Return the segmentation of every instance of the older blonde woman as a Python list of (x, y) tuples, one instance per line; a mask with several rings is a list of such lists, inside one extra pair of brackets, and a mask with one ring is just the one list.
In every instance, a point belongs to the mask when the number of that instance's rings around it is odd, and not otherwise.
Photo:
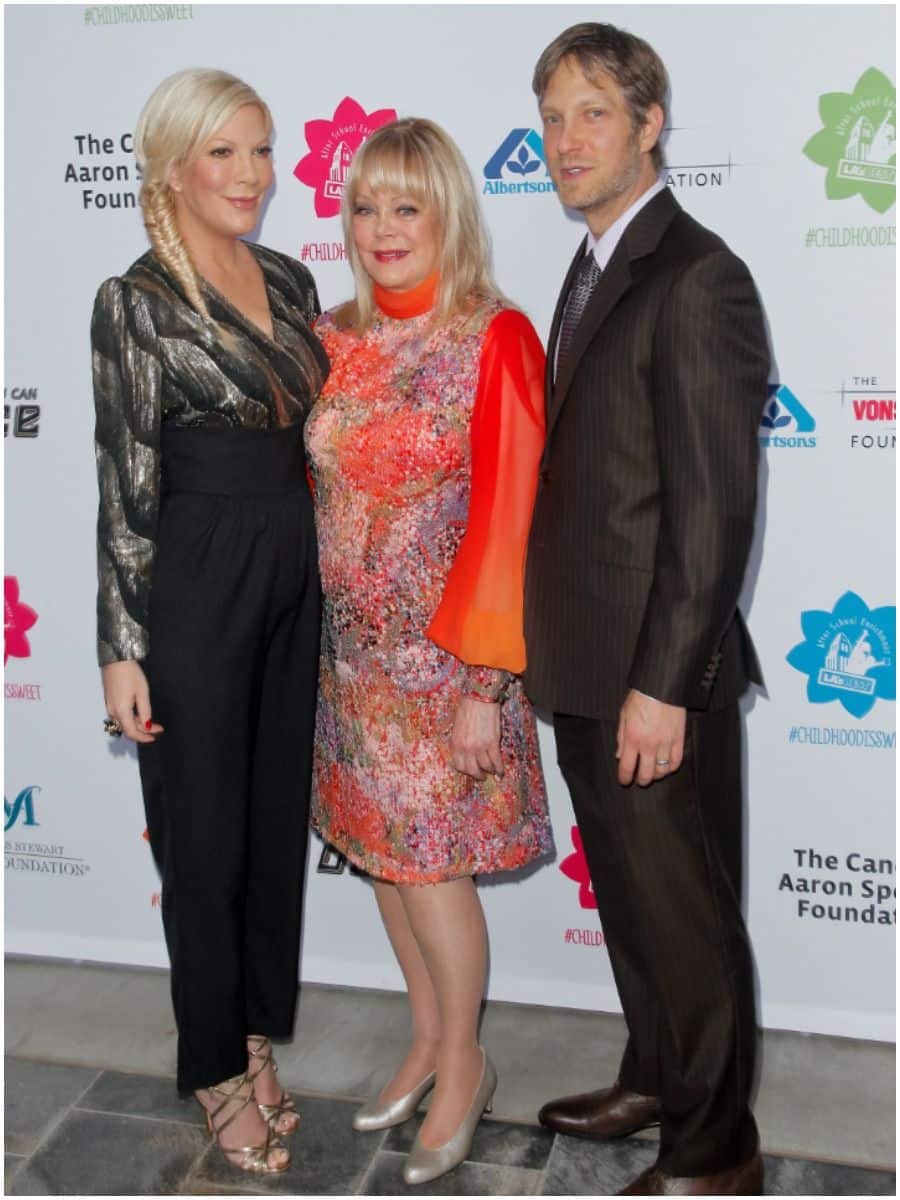
[(404, 1169), (407, 1182), (424, 1183), (462, 1162), (496, 1084), (496, 1071), (478, 1043), (477, 1028), (487, 963), (486, 927), (473, 876), (518, 868), (547, 853), (551, 840), (534, 720), (518, 677), (524, 666), (522, 579), (543, 431), (543, 350), (529, 321), (504, 301), (489, 277), (487, 244), (471, 179), (457, 147), (430, 121), (409, 118), (383, 127), (366, 142), (354, 159), (344, 198), (344, 226), (356, 285), (355, 299), (322, 318), (316, 327), (332, 362), (332, 373), (306, 427), (314, 480), (324, 603), (324, 634), (316, 749), (314, 823), (325, 838), (371, 875), (382, 918), (407, 983), (412, 1012), (413, 1045), (391, 1080), (355, 1117), (357, 1130), (382, 1129), (410, 1118), (424, 1094), (433, 1088), (432, 1103)]
[(196, 1092), (228, 1161), (247, 1171), (284, 1171), (289, 1155), (272, 1137), (295, 1129), (298, 1115), (277, 1082), (269, 1037), (289, 1037), (293, 1029), (319, 623), (319, 595), (313, 517), (303, 458), (302, 427), (329, 368), (310, 324), (319, 311), (314, 283), (304, 267), (280, 254), (241, 240), (257, 226), (272, 177), (270, 112), (252, 88), (219, 70), (187, 70), (160, 83), (142, 111), (134, 143), (143, 171), (141, 200), (151, 250), (99, 289), (91, 327), (99, 482), (99, 653), (110, 734), (123, 733), (137, 741), (150, 842), (162, 879), (162, 906), (178, 1035), (178, 1086)]

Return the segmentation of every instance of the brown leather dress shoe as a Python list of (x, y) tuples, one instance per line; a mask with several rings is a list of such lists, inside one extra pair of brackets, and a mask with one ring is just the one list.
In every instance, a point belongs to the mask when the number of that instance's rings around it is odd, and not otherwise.
[(711, 1175), (695, 1177), (680, 1177), (667, 1175), (653, 1166), (647, 1169), (617, 1195), (654, 1196), (658, 1195), (681, 1196), (719, 1196), (723, 1195), (756, 1196), (763, 1194), (763, 1162), (758, 1152), (752, 1159), (738, 1167)]
[(603, 1140), (619, 1138), (659, 1123), (661, 1110), (658, 1099), (627, 1091), (616, 1081), (612, 1087), (558, 1099), (544, 1105), (538, 1115), (539, 1122), (549, 1129), (571, 1136)]

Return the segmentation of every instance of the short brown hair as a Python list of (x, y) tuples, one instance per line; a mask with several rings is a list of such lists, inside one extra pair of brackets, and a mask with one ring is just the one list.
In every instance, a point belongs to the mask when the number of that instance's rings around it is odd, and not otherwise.
[[(573, 59), (588, 79), (599, 69), (613, 78), (625, 95), (633, 127), (639, 127), (645, 123), (650, 106), (657, 105), (662, 109), (665, 123), (668, 113), (669, 82), (664, 64), (652, 47), (643, 39), (609, 24), (587, 22), (570, 26), (545, 48), (536, 65), (532, 85), (539, 102), (543, 99), (550, 77), (565, 59)], [(662, 145), (658, 139), (651, 153), (654, 164), (658, 171), (664, 164)]]

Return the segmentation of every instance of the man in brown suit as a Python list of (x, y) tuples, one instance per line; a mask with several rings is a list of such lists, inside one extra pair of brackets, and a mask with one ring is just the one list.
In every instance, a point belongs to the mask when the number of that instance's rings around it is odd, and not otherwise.
[(572, 797), (629, 1033), (618, 1079), (610, 1088), (545, 1104), (541, 1123), (564, 1133), (606, 1139), (660, 1124), (658, 1161), (621, 1194), (759, 1194), (763, 1183), (757, 1131), (749, 1106), (756, 1036), (752, 957), (741, 910), (741, 732), (737, 699), (760, 670), (737, 604), (753, 533), (760, 419), (766, 397), (769, 357), (760, 303), (749, 271), (721, 240), (685, 214), (659, 176), (668, 84), (662, 61), (644, 41), (611, 26), (589, 23), (569, 28), (544, 51), (535, 70), (547, 162), (563, 204), (584, 214), (589, 231), (567, 273), (553, 323), (548, 353), (546, 442), (527, 560), (526, 593), (527, 688), (534, 703), (553, 714), (559, 763)]

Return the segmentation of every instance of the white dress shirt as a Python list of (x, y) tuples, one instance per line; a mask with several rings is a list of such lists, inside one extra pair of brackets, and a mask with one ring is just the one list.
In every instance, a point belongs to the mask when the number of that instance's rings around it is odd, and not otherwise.
[(626, 228), (637, 214), (650, 200), (667, 186), (664, 177), (658, 177), (655, 183), (638, 197), (626, 211), (598, 238), (588, 231), (587, 252), (593, 252), (597, 263), (601, 270), (605, 270)]

